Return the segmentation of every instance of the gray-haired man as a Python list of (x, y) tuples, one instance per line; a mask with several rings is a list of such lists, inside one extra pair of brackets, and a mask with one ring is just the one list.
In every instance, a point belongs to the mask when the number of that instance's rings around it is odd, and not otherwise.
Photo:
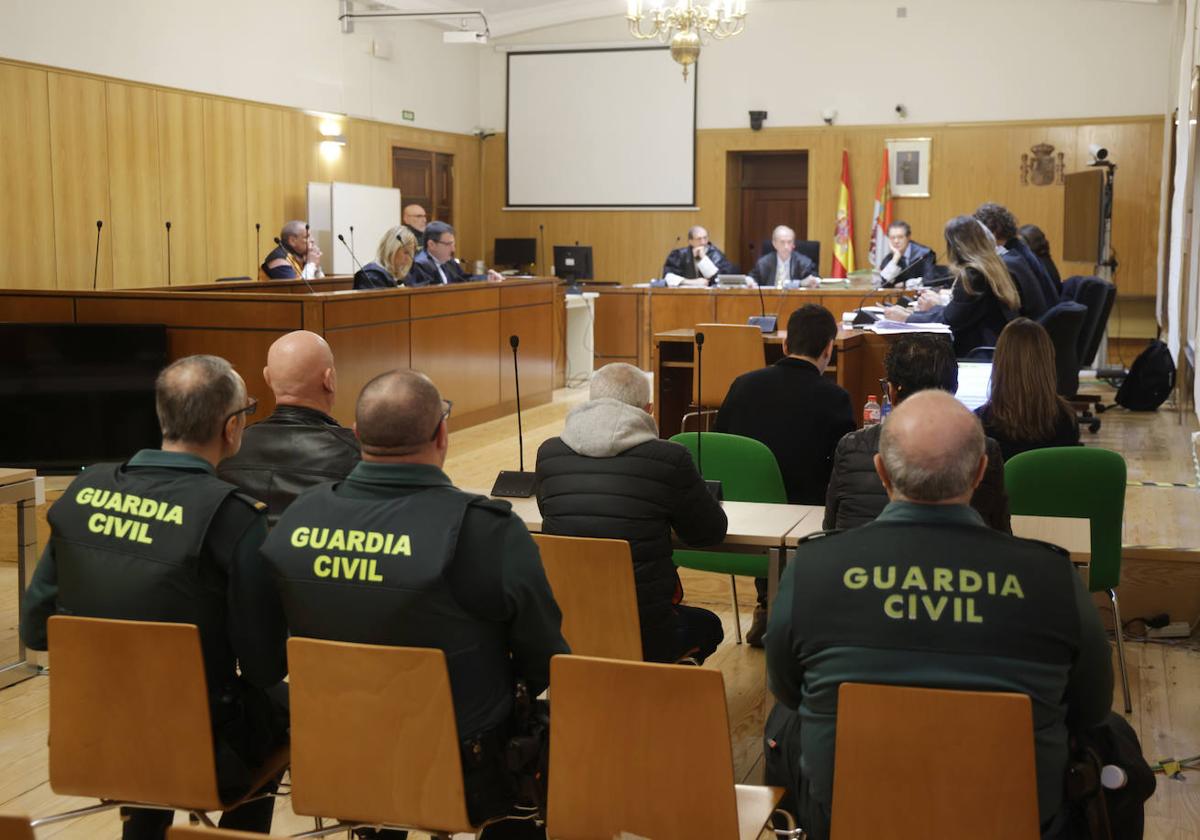
[[(258, 766), (285, 737), (284, 698), (286, 624), (271, 574), (257, 551), (267, 535), (266, 507), (215, 476), (215, 464), (238, 451), (246, 421), (257, 405), (248, 400), (243, 380), (223, 358), (202, 355), (182, 358), (161, 371), (156, 384), (156, 406), (163, 437), (162, 450), (143, 449), (123, 464), (98, 464), (82, 472), (49, 511), (50, 538), (22, 604), (20, 634), (29, 648), (47, 650), (47, 620), (57, 613), (90, 617), (195, 624), (199, 629), (209, 692), (219, 780), (223, 795), (243, 793)], [(161, 839), (172, 820), (172, 811), (133, 809), (122, 830), (125, 840)], [(266, 797), (224, 814), (220, 826), (266, 833), (270, 828), (274, 800)]]
[(1032, 699), (1040, 813), (1044, 837), (1060, 837), (1069, 816), (1062, 797), (1068, 756), (1068, 732), (1101, 724), (1112, 705), (1111, 653), (1098, 613), (1065, 553), (1044, 543), (1018, 539), (989, 528), (968, 503), (986, 468), (985, 441), (978, 419), (946, 392), (927, 389), (904, 400), (884, 426), (875, 465), (891, 501), (874, 522), (849, 531), (813, 537), (802, 543), (783, 577), (765, 640), (770, 686), (780, 702), (767, 721), (768, 775), (772, 784), (784, 783), (796, 796), (801, 823), (813, 840), (829, 836), (838, 689), (843, 681), (1025, 693)]

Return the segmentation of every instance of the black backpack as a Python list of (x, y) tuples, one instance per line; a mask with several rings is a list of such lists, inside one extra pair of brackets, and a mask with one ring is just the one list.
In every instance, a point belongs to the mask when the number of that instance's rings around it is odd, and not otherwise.
[(1115, 398), (1117, 404), (1134, 411), (1154, 411), (1166, 400), (1174, 387), (1176, 368), (1167, 345), (1159, 340), (1152, 340), (1134, 361)]

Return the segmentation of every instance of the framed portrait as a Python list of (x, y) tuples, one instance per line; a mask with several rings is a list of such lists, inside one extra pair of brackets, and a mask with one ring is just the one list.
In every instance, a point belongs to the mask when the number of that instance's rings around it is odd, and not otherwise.
[(896, 197), (930, 197), (929, 181), (931, 146), (931, 138), (905, 138), (885, 140), (888, 151), (892, 195)]

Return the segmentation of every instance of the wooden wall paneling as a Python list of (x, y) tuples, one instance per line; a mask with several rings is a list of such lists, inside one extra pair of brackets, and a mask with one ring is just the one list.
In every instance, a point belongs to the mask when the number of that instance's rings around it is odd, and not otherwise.
[(638, 364), (641, 323), (638, 312), (639, 294), (607, 293), (601, 288), (599, 297), (594, 300), (594, 322), (593, 331), (596, 369), (612, 361), (622, 361), (632, 364)]
[(229, 276), (256, 276), (258, 261), (249, 259), (251, 237), (247, 222), (247, 170), (245, 108), (244, 104), (214, 99), (204, 99), (204, 148), (207, 222), (209, 241), (209, 280)]
[(362, 120), (348, 120), (345, 128), (347, 143), (344, 153), (348, 159), (348, 180), (355, 183), (379, 186), (391, 186), (391, 165), (390, 156), (386, 157), (381, 153), (380, 136), (380, 127), (378, 123)]
[(500, 398), (500, 314), (497, 309), (487, 311), (415, 320), (411, 322), (411, 367), (429, 376), (438, 387), (443, 397), (455, 403), (452, 419), (497, 406)]
[[(162, 212), (158, 132), (157, 99), (155, 91), (147, 87), (106, 83), (109, 183), (112, 223), (114, 285), (119, 288), (160, 286), (167, 284), (165, 216)], [(172, 263), (174, 259), (174, 241), (172, 247)]]
[(227, 299), (198, 299), (169, 293), (161, 296), (141, 296), (125, 295), (94, 297), (81, 295), (76, 302), (76, 320), (80, 323), (158, 323), (180, 328), (290, 331), (301, 328), (302, 298), (297, 297), (285, 300), (248, 299), (240, 295)]
[(363, 386), (374, 377), (389, 370), (410, 368), (410, 324), (406, 321), (326, 330), (324, 334), (334, 354), (338, 380), (333, 415), (340, 423), (348, 427), (353, 424), (357, 398)]
[(163, 220), (172, 220), (170, 272), (172, 285), (210, 283), (216, 275), (210, 272), (208, 263), (209, 243), (204, 141), (205, 134), (204, 99), (198, 96), (157, 90), (158, 142), (161, 180), (161, 209)]
[(0, 173), (0, 228), (5, 234), (5, 285), (50, 289), (56, 288), (55, 221), (47, 71), (0, 64)]
[(51, 154), (53, 173), (54, 233), (58, 289), (84, 289), (92, 287), (96, 244), (96, 220), (102, 220), (108, 229), (102, 232), (96, 286), (102, 288), (112, 288), (112, 220), (110, 212), (105, 87), (103, 82), (71, 74), (49, 73), (48, 78)]
[(497, 309), (500, 305), (500, 289), (493, 284), (455, 284), (448, 287), (426, 287), (428, 290), (416, 290), (411, 293), (411, 318), (422, 318), (476, 311)]
[(311, 181), (320, 180), (318, 161), (318, 133), (315, 118), (298, 111), (285, 110), (280, 112), (281, 134), (281, 173), (283, 188), (283, 220), (275, 226), (268, 240), (277, 235), (283, 221), (305, 218), (307, 214), (307, 184)]
[(553, 314), (550, 304), (501, 309), (498, 350), (500, 362), (500, 400), (505, 403), (515, 400), (516, 391), (513, 374), (513, 356), (509, 338), (513, 334), (520, 336), (519, 356), (521, 396), (523, 400), (538, 395), (548, 396), (554, 387)]
[(249, 397), (259, 401), (259, 409), (251, 422), (263, 419), (274, 409), (274, 394), (267, 385), (262, 373), (270, 345), (287, 331), (224, 329), (201, 329), (167, 328), (168, 356), (171, 361), (193, 354), (214, 354), (226, 359), (244, 379)]
[(27, 295), (16, 293), (0, 293), (0, 322), (49, 323), (71, 323), (75, 320), (73, 298), (68, 295)]
[[(246, 203), (247, 210), (246, 231), (249, 259), (247, 264), (256, 268), (262, 263), (267, 253), (274, 248), (273, 239), (286, 220), (284, 216), (284, 186), (282, 128), (282, 111), (274, 108), (246, 105), (245, 110), (245, 132), (247, 188)], [(261, 225), (261, 230), (256, 232), (255, 223)]]

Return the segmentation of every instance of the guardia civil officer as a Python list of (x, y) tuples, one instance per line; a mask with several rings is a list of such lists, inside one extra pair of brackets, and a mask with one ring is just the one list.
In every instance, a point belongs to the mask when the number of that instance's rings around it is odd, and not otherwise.
[[(214, 465), (239, 449), (247, 415), (255, 411), (242, 380), (225, 359), (200, 354), (178, 360), (160, 372), (156, 385), (156, 408), (163, 436), (162, 450), (143, 449), (123, 464), (98, 464), (82, 472), (49, 511), (50, 538), (22, 604), (20, 635), (29, 648), (47, 650), (47, 620), (56, 614), (198, 625), (209, 693), (219, 782), (223, 797), (243, 794), (257, 767), (286, 737), (285, 645), (287, 628), (269, 570), (257, 552), (267, 534), (266, 507), (215, 476)], [(265, 797), (223, 815), (220, 826), (266, 833), (270, 829), (274, 800)], [(174, 815), (169, 811), (131, 809), (122, 833), (125, 839), (162, 838)]]
[(891, 501), (874, 522), (848, 531), (811, 538), (801, 544), (783, 576), (765, 639), (770, 686), (780, 702), (767, 722), (769, 783), (785, 783), (797, 797), (801, 824), (815, 840), (829, 836), (838, 689), (842, 681), (1025, 693), (1032, 701), (1038, 797), (1043, 838), (1060, 838), (1069, 828), (1064, 796), (1069, 733), (1103, 723), (1112, 705), (1111, 654), (1099, 615), (1065, 553), (1047, 544), (1015, 538), (988, 527), (968, 503), (986, 468), (984, 437), (978, 419), (946, 392), (927, 389), (904, 400), (884, 426), (875, 465)]
[[(548, 687), (550, 657), (569, 651), (561, 632), (561, 613), (547, 581), (536, 546), (509, 504), (458, 491), (441, 469), (447, 455), (449, 406), (426, 375), (399, 369), (376, 377), (364, 387), (357, 401), (355, 430), (362, 448), (362, 460), (343, 482), (321, 485), (301, 494), (282, 516), (261, 550), (275, 572), (291, 635), (359, 643), (440, 648), (445, 652), (462, 750), (468, 814), (474, 824), (510, 813), (516, 797), (515, 781), (505, 769), (504, 750), (513, 729), (514, 687), (522, 679), (533, 697)], [(484, 836), (543, 836), (529, 821), (503, 821), (487, 828)]]

